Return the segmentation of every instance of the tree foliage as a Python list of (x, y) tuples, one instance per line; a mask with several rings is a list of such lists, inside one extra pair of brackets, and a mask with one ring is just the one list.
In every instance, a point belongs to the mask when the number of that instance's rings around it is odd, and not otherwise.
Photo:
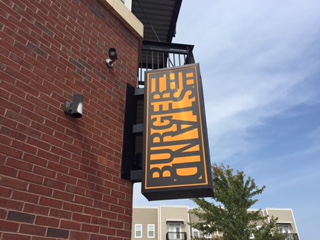
[[(215, 194), (214, 200), (217, 203), (209, 202), (203, 198), (197, 198), (192, 200), (200, 207), (193, 211), (200, 221), (196, 223), (191, 223), (192, 227), (198, 229), (206, 234), (223, 233), (223, 237), (219, 236), (214, 239), (235, 240), (248, 240), (251, 234), (255, 234), (255, 239), (281, 240), (286, 238), (286, 236), (281, 234), (277, 231), (276, 222), (277, 219), (273, 219), (269, 223), (267, 220), (267, 216), (262, 216), (260, 210), (249, 210), (258, 200), (253, 197), (260, 194), (264, 191), (265, 187), (259, 188), (251, 177), (246, 177), (242, 171), (238, 171), (234, 174), (233, 170), (229, 167), (213, 165), (213, 178)], [(257, 229), (258, 224), (261, 228)], [(277, 234), (277, 238), (273, 237)]]

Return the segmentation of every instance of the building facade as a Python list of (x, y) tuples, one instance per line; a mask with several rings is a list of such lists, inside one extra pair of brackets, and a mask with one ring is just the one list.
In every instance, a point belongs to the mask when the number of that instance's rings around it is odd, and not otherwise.
[[(1, 31), (0, 112), (0, 239), (30, 240), (37, 239), (131, 239), (132, 183), (121, 178), (121, 169), (123, 130), (126, 92), (126, 84), (136, 86), (137, 67), (143, 35), (143, 25), (121, 1), (46, 0), (42, 1), (3, 0), (0, 4), (1, 12)], [(64, 112), (66, 102), (72, 102), (75, 94), (84, 96), (82, 118), (74, 118)], [(118, 54), (118, 59), (113, 69), (108, 67), (105, 62), (110, 48), (115, 48)]]
[[(160, 207), (148, 208), (133, 208), (133, 214), (132, 235), (131, 239), (142, 240), (154, 239), (157, 240), (184, 240), (191, 239), (194, 237), (203, 237), (208, 239), (212, 239), (212, 235), (206, 235), (198, 230), (191, 227), (189, 223), (193, 223), (198, 222), (198, 218), (192, 213), (192, 209), (188, 207), (178, 206), (158, 206)], [(279, 226), (284, 233), (289, 233), (292, 240), (298, 240), (299, 238), (298, 230), (292, 209), (263, 209), (260, 214), (277, 217)], [(251, 239), (255, 239), (253, 235)]]
[[(141, 167), (134, 162), (135, 155), (124, 155), (126, 124), (126, 109), (129, 87), (137, 89), (143, 69), (151, 69), (168, 67), (164, 63), (168, 57), (168, 51), (160, 57), (158, 44), (163, 44), (168, 49), (172, 49), (171, 45), (182, 0), (97, 0), (93, 1), (81, 0), (1, 0), (0, 5), (1, 12), (0, 19), (0, 161), (0, 240), (8, 240), (73, 239), (78, 240), (122, 240), (131, 238), (133, 182), (141, 180)], [(146, 49), (153, 54), (152, 49), (157, 49), (157, 62), (145, 53)], [(131, 170), (136, 170), (133, 178)], [(137, 147), (141, 152), (138, 140)]]

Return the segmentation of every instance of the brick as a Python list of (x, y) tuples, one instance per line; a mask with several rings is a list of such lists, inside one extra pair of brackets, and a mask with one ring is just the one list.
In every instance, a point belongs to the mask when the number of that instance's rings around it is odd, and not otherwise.
[(52, 121), (48, 119), (46, 119), (45, 124), (47, 126), (57, 131), (61, 132), (65, 132), (65, 129), (66, 127), (62, 125)]
[[(30, 137), (28, 137), (27, 142), (29, 145), (34, 146), (35, 146), (38, 151), (38, 148), (40, 148), (46, 151), (49, 151), (51, 147), (51, 145), (47, 143), (42, 140)], [(35, 133), (37, 132), (33, 131), (31, 132)]]
[(50, 161), (48, 164), (48, 169), (49, 167), (52, 171), (53, 170), (58, 173), (67, 174), (69, 170), (69, 168), (64, 166), (63, 165), (59, 163), (53, 162)]
[(35, 216), (35, 215), (24, 213), (23, 212), (9, 211), (8, 214), (7, 219), (13, 221), (29, 223), (33, 224), (32, 223), (34, 222)]
[(116, 190), (112, 190), (111, 196), (112, 194), (112, 196), (117, 198), (124, 199), (125, 198), (125, 194), (122, 192)]
[(80, 171), (79, 171), (75, 169), (70, 169), (69, 174), (70, 175), (74, 177), (82, 179), (86, 179), (87, 177), (87, 173)]
[(82, 204), (88, 206), (92, 206), (93, 204), (93, 199), (88, 198), (80, 196), (75, 196), (75, 202), (79, 204)]
[(52, 194), (53, 190), (51, 188), (45, 187), (46, 186), (30, 183), (29, 182), (29, 186), (28, 190), (29, 192), (34, 193), (39, 195), (48, 196), (52, 196)]
[(129, 238), (131, 237), (131, 233), (130, 230), (125, 231), (127, 230), (117, 229), (116, 232), (116, 236), (125, 238)]
[(89, 240), (90, 238), (90, 234), (88, 233), (86, 233), (78, 231), (71, 231), (70, 234), (70, 239), (75, 240)]
[[(41, 150), (38, 150), (38, 155), (43, 156), (43, 158), (27, 153), (24, 154), (22, 159), (27, 162), (38, 165), (43, 166), (47, 166), (48, 161), (45, 159), (45, 155), (46, 156), (50, 155), (45, 153), (48, 153)], [(52, 156), (51, 154), (50, 156)]]
[(71, 153), (68, 151), (61, 148), (59, 148), (54, 146), (53, 145), (51, 149), (52, 153), (56, 154), (60, 156), (62, 156), (66, 158), (71, 158)]
[(45, 59), (49, 58), (48, 57), (48, 53), (43, 50), (40, 48), (29, 42), (27, 45), (28, 48), (41, 56)]
[(15, 222), (11, 222), (3, 220), (0, 219), (0, 231), (15, 232), (17, 232), (19, 225), (19, 224)]
[(63, 148), (68, 149), (68, 151), (72, 152), (73, 153), (78, 154), (80, 155), (82, 151), (81, 146), (75, 146), (75, 144), (64, 143), (63, 146)]
[(6, 186), (11, 188), (14, 189), (26, 190), (27, 189), (27, 185), (29, 185), (25, 182), (14, 178), (11, 178), (3, 176), (3, 177), (0, 178), (0, 182), (2, 186)]
[(37, 152), (37, 148), (31, 145), (27, 144), (24, 142), (14, 140), (12, 144), (12, 147), (18, 149), (22, 150), (23, 152), (27, 152), (31, 154), (36, 154)]
[(72, 218), (72, 220), (79, 222), (85, 222), (89, 223), (91, 220), (91, 215), (85, 214), (73, 213)]
[(95, 234), (91, 234), (91, 235), (90, 239), (93, 240), (105, 240), (106, 238), (106, 236)]
[(110, 210), (110, 203), (102, 201), (95, 200), (97, 201), (94, 202), (94, 206), (93, 207), (100, 209), (106, 210)]
[(76, 230), (80, 230), (81, 226), (81, 224), (77, 222), (73, 221), (65, 220), (62, 219), (60, 222), (60, 228), (69, 229)]
[(92, 216), (101, 216), (101, 210), (99, 209), (88, 207), (85, 206), (84, 209), (84, 213), (87, 214), (91, 215)]
[(81, 229), (82, 231), (95, 233), (99, 232), (99, 227), (98, 225), (94, 225), (88, 224), (83, 223)]
[(77, 186), (71, 185), (67, 185), (66, 190), (68, 192), (75, 194), (84, 195), (86, 190), (83, 188)]
[(27, 94), (25, 99), (29, 102), (43, 109), (47, 109), (49, 105), (48, 102), (43, 101), (41, 97), (42, 96), (40, 93), (40, 97), (36, 97), (32, 95)]
[[(81, 159), (81, 157), (75, 157), (73, 154), (72, 159), (67, 159), (63, 157), (60, 158), (60, 164), (66, 166), (67, 166), (73, 169), (78, 169), (80, 168), (80, 164), (79, 161), (76, 160)], [(69, 175), (71, 176), (70, 172)]]
[[(21, 141), (25, 141), (27, 137), (26, 135), (17, 131), (10, 129), (6, 127), (2, 126), (2, 128), (0, 130), (0, 134), (3, 134), (11, 138), (16, 139)], [(1, 150), (4, 151), (9, 155), (15, 157), (15, 156), (20, 157), (21, 157), (22, 153), (22, 151), (18, 151), (17, 149), (9, 148), (8, 149), (4, 148)]]
[(83, 211), (83, 207), (82, 205), (78, 205), (73, 203), (64, 202), (63, 205), (63, 209), (74, 213), (73, 214), (77, 213), (75, 212), (82, 213)]
[(30, 174), (30, 172), (20, 171), (18, 177), (20, 179), (36, 183), (40, 183), (39, 184), (43, 183), (44, 178), (41, 176), (35, 174), (31, 172)]
[(110, 220), (109, 225), (109, 227), (119, 229), (123, 229), (124, 223), (119, 221)]
[[(104, 195), (110, 195), (111, 191), (109, 187), (98, 185), (97, 185), (95, 189), (95, 190)], [(100, 177), (105, 179), (103, 175), (99, 174)]]
[(24, 205), (23, 211), (26, 212), (31, 213), (44, 215), (48, 215), (49, 211), (49, 208), (46, 206), (35, 205), (26, 203)]
[(102, 217), (107, 219), (111, 219), (109, 220), (113, 219), (117, 219), (117, 213), (116, 213), (109, 211), (102, 211)]
[(7, 157), (6, 155), (0, 153), (0, 165), (4, 165), (6, 161)]
[(44, 185), (45, 185), (52, 188), (63, 190), (65, 189), (66, 185), (64, 182), (55, 180), (53, 179), (46, 178), (44, 181)]
[(43, 134), (52, 135), (53, 135), (54, 130), (46, 126), (41, 123), (36, 122), (32, 122), (31, 125), (32, 128), (35, 129), (36, 129)]
[(48, 226), (53, 227), (58, 227), (59, 225), (59, 219), (50, 217), (42, 216), (37, 216), (35, 222), (36, 225)]
[(72, 214), (71, 212), (57, 209), (52, 209), (51, 208), (50, 213), (49, 215), (55, 217), (63, 219), (71, 219)]
[(32, 235), (44, 236), (46, 231), (46, 228), (41, 226), (37, 226), (28, 224), (21, 224), (19, 232), (22, 233)]
[(54, 36), (54, 32), (53, 32), (48, 28), (44, 25), (39, 22), (40, 21), (35, 21), (35, 26), (39, 27), (39, 28), (50, 36), (52, 37)]
[[(16, 104), (22, 106), (22, 109), (26, 109), (30, 111), (34, 111), (35, 107), (34, 105), (24, 100), (26, 99), (22, 98), (20, 97), (22, 96), (18, 96), (14, 94), (12, 94), (10, 98), (11, 101)], [(26, 125), (29, 125), (30, 121), (31, 123), (30, 119), (28, 119), (24, 118), (22, 113), (22, 111), (20, 116), (20, 114), (15, 116), (10, 116), (14, 119), (17, 119), (17, 121), (22, 123)], [(18, 89), (18, 91), (24, 91), (19, 89)]]
[[(58, 139), (59, 139), (64, 142), (69, 142), (67, 143), (73, 144), (74, 142), (74, 138), (65, 134), (66, 133), (57, 132), (59, 131), (54, 131), (54, 135), (53, 136)], [(61, 109), (58, 110), (61, 111)]]
[(38, 236), (32, 236), (32, 239), (30, 240), (53, 240), (52, 237), (48, 237)]
[(105, 226), (109, 226), (109, 219), (107, 218), (98, 217), (92, 216), (91, 221), (90, 223), (92, 224)]
[(8, 209), (11, 209), (19, 211), (21, 210), (23, 206), (23, 202), (15, 201), (13, 200), (0, 198), (0, 206), (4, 207)]
[(52, 196), (54, 198), (61, 199), (65, 201), (73, 201), (74, 197), (74, 195), (66, 192), (64, 191), (54, 190)]
[(91, 190), (93, 191), (86, 191), (86, 194), (85, 195), (90, 198), (95, 199), (95, 201), (103, 200), (102, 199), (103, 195), (99, 192), (95, 191)]
[[(2, 94), (1, 93), (0, 97), (5, 100), (9, 100), (11, 96), (11, 94), (18, 94), (20, 93), (22, 97), (23, 95), (24, 97), (25, 93), (20, 91), (14, 87), (15, 81), (16, 83), (16, 78), (11, 76), (6, 72), (5, 71), (1, 71), (0, 73), (0, 77), (6, 80), (4, 81), (2, 81), (1, 84), (1, 88), (0, 90)], [(16, 109), (12, 111), (16, 112), (20, 112), (15, 110), (21, 110), (21, 106), (17, 105), (15, 105), (13, 106), (17, 108)], [(9, 109), (10, 109), (7, 105), (2, 102), (0, 102), (0, 105)], [(3, 65), (1, 66), (5, 65), (5, 70), (6, 66), (4, 62), (2, 62)], [(0, 54), (3, 53), (2, 49), (0, 48), (1, 51)]]
[[(37, 161), (39, 165), (46, 166), (48, 161), (53, 161), (58, 162), (59, 160), (59, 156), (55, 154), (52, 153), (52, 152), (41, 150), (43, 149), (38, 149), (37, 156), (41, 158), (35, 159), (35, 161)], [(45, 163), (46, 164), (41, 164), (41, 162)]]
[(3, 233), (3, 235), (1, 239), (4, 240), (31, 240), (31, 237), (30, 236), (22, 235), (15, 233)]
[(110, 211), (115, 212), (119, 214), (124, 214), (124, 207), (122, 205), (118, 205), (110, 204)]
[(55, 237), (65, 239), (69, 237), (69, 231), (67, 230), (52, 228), (48, 228), (47, 235), (47, 236), (51, 237)]
[(62, 202), (61, 200), (57, 200), (50, 198), (41, 196), (43, 197), (40, 198), (40, 202), (39, 203), (44, 206), (59, 208), (63, 207), (62, 206)]
[[(77, 179), (68, 175), (69, 174), (65, 174), (58, 171), (57, 176), (56, 180), (57, 179), (59, 181), (61, 181), (67, 183), (71, 185), (75, 185), (77, 181)], [(51, 169), (53, 168), (49, 165)]]
[(48, 167), (34, 166), (33, 171), (33, 173), (49, 178), (55, 178), (56, 176), (56, 171), (51, 170), (50, 166), (50, 162), (48, 165)]
[(97, 171), (95, 168), (90, 167), (83, 165), (81, 165), (80, 168), (80, 170), (84, 172), (89, 174), (96, 175)]
[(27, 92), (32, 95), (37, 96), (39, 95), (39, 91), (33, 88), (28, 84), (25, 83), (28, 82), (29, 82), (28, 77), (25, 75), (21, 74), (19, 77), (20, 80), (16, 82), (16, 87), (26, 92)]
[(3, 164), (0, 168), (0, 174), (5, 175), (11, 177), (16, 177), (16, 176), (18, 172), (15, 168), (6, 166), (4, 165)]
[(9, 212), (5, 209), (0, 208), (0, 219), (6, 219), (7, 215), (7, 212)]
[(12, 195), (12, 199), (24, 201), (24, 202), (35, 203), (35, 204), (38, 203), (39, 200), (39, 196), (38, 195), (32, 194), (25, 192), (18, 191), (14, 191)]
[(33, 165), (27, 162), (20, 160), (22, 159), (17, 159), (9, 157), (6, 162), (7, 167), (8, 166), (15, 167), (19, 169), (27, 171), (31, 171), (33, 166)]
[(99, 233), (106, 235), (113, 236), (115, 236), (116, 232), (116, 229), (114, 229), (107, 227), (101, 226), (100, 229)]

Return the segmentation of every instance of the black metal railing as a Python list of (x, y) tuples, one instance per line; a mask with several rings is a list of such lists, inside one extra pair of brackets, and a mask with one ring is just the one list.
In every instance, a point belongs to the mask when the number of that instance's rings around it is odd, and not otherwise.
[[(288, 233), (288, 238), (287, 236), (286, 240), (299, 240), (298, 234), (296, 233)], [(252, 239), (254, 240), (256, 238), (252, 237), (254, 238), (249, 238)]]
[(139, 73), (138, 80), (140, 85), (143, 85), (146, 71), (157, 69), (174, 67), (193, 63), (195, 62), (193, 54), (193, 50), (194, 46), (192, 45), (171, 43), (161, 42), (143, 41), (141, 59), (139, 67)]
[(186, 232), (167, 232), (166, 235), (166, 240), (187, 240), (187, 236)]
[(290, 236), (286, 239), (289, 240), (299, 240), (298, 234), (296, 233), (292, 233), (288, 235)]

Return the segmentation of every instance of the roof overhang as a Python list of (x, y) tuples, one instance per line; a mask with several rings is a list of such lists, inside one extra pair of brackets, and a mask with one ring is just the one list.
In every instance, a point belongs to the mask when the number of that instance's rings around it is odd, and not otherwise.
[(132, 0), (132, 13), (143, 23), (144, 27), (144, 40), (159, 42), (172, 42), (172, 39), (175, 35), (176, 29), (176, 25), (182, 1), (183, 0)]

